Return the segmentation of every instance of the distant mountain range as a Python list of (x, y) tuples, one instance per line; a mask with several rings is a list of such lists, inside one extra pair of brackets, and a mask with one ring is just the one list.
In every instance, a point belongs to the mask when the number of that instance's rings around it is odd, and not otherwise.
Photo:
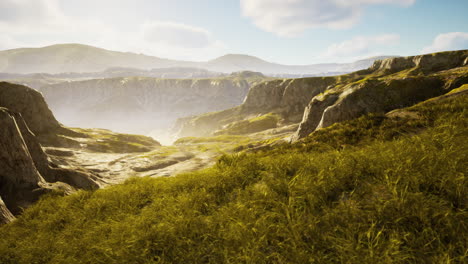
[(118, 52), (81, 44), (59, 44), (38, 48), (23, 48), (0, 51), (0, 72), (21, 74), (42, 73), (54, 74), (71, 72), (78, 73), (101, 72), (111, 68), (121, 67), (147, 70), (165, 68), (196, 68), (214, 72), (228, 73), (242, 71), (256, 71), (269, 75), (281, 77), (287, 75), (309, 76), (318, 74), (333, 75), (341, 73), (350, 72), (370, 67), (375, 60), (387, 58), (396, 56), (386, 56), (374, 57), (350, 63), (335, 63), (300, 65), (285, 65), (269, 62), (253, 56), (238, 54), (228, 54), (206, 62), (196, 62), (165, 59), (146, 55), (127, 52)]

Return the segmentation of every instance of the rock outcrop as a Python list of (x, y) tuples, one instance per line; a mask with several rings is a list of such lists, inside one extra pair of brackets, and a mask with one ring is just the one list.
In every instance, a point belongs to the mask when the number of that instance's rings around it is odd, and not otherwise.
[(323, 92), (328, 87), (336, 83), (338, 79), (335, 77), (311, 77), (313, 78), (294, 79), (278, 80), (261, 83), (251, 88), (244, 102), (241, 106), (241, 112), (245, 114), (255, 113), (256, 114), (263, 114), (273, 112), (280, 114), (284, 118), (293, 122), (298, 122), (302, 117), (304, 109), (313, 97)]
[(14, 215), (20, 213), (22, 209), (37, 200), (39, 196), (53, 189), (73, 190), (74, 188), (91, 189), (100, 187), (94, 175), (84, 171), (59, 168), (49, 160), (35, 134), (51, 138), (57, 137), (57, 133), (78, 134), (62, 126), (55, 118), (39, 92), (27, 87), (4, 82), (0, 82), (0, 196), (2, 200), (0, 204), (1, 222), (5, 223), (11, 220), (9, 212)]
[(0, 108), (0, 185), (0, 195), (9, 209), (14, 213), (18, 212), (20, 207), (26, 205), (37, 198), (37, 192), (45, 182), (36, 167), (34, 161), (24, 140), (13, 113), (4, 108)]
[(418, 72), (425, 74), (454, 68), (464, 66), (466, 66), (466, 61), (468, 58), (468, 50), (460, 50), (462, 51), (446, 52), (442, 52), (415, 56), (390, 58), (382, 60), (378, 60), (368, 69), (373, 72), (383, 72), (387, 74), (401, 71), (409, 69), (413, 69)]
[[(116, 78), (81, 81), (57, 84), (43, 87), (39, 89), (56, 116), (68, 126), (83, 127), (98, 127), (126, 133), (147, 134), (156, 129), (162, 130), (170, 128), (177, 118), (225, 109), (242, 103), (251, 85), (251, 81), (244, 78), (234, 76), (223, 78), (201, 79), (161, 79), (142, 77)], [(255, 77), (255, 81), (259, 81), (262, 77)]]
[(188, 117), (178, 120), (176, 133), (178, 137), (197, 136), (207, 136), (212, 135), (214, 131), (219, 130), (230, 123), (249, 119), (270, 113), (278, 114), (284, 123), (288, 124), (293, 123), (297, 123), (301, 121), (304, 109), (312, 98), (326, 90), (331, 85), (335, 84), (340, 79), (337, 77), (313, 77), (311, 78), (275, 80), (262, 82), (250, 88), (244, 101), (240, 106), (218, 112), (210, 113), (192, 117)]
[(179, 136), (207, 136), (231, 123), (270, 113), (278, 114), (281, 118), (284, 125), (300, 122), (299, 129), (292, 138), (296, 140), (306, 136), (318, 128), (329, 126), (334, 123), (355, 118), (367, 113), (389, 111), (393, 109), (408, 106), (423, 100), (439, 95), (468, 82), (468, 70), (466, 66), (468, 58), (468, 50), (463, 50), (408, 57), (390, 58), (377, 61), (368, 69), (340, 76), (274, 80), (260, 83), (251, 88), (243, 104), (237, 107), (218, 112), (205, 114), (181, 120), (178, 125), (180, 129)]
[(0, 225), (6, 224), (14, 220), (15, 217), (13, 215), (6, 206), (1, 197), (0, 198)]
[(58, 121), (55, 118), (44, 99), (40, 93), (28, 87), (6, 82), (0, 82), (0, 106), (21, 114), (31, 131), (37, 135), (47, 133), (55, 132), (62, 128)]
[(55, 187), (49, 183), (62, 182), (77, 188), (90, 189), (98, 188), (98, 184), (93, 180), (93, 176), (85, 172), (59, 168), (54, 168), (54, 166), (48, 159), (34, 135), (29, 129), (22, 117), (19, 113), (13, 112), (5, 108), (0, 108), (0, 195), (4, 200), (7, 207), (15, 214), (19, 213), (21, 207), (25, 207), (36, 200), (43, 193)]
[(380, 61), (376, 61), (372, 67), (360, 73), (364, 78), (359, 81), (353, 81), (345, 85), (330, 86), (324, 94), (314, 97), (306, 107), (302, 121), (296, 133), (292, 139), (297, 140), (306, 136), (317, 129), (329, 126), (337, 122), (353, 119), (365, 114), (379, 112), (384, 113), (394, 109), (405, 107), (436, 96), (443, 94), (468, 82), (468, 69), (465, 65), (468, 55), (468, 51), (461, 51), (446, 52), (409, 57), (391, 58)]

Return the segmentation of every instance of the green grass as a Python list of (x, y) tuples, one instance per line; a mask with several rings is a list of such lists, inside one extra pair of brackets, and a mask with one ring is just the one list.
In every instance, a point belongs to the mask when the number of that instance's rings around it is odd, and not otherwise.
[(214, 135), (237, 135), (248, 134), (266, 130), (277, 127), (280, 117), (276, 114), (271, 113), (263, 115), (253, 118), (239, 121), (232, 123), (228, 125), (223, 129), (216, 131)]
[(119, 133), (115, 133), (109, 130), (101, 129), (92, 129), (72, 128), (73, 131), (83, 134), (87, 139), (85, 142), (86, 148), (92, 151), (110, 153), (121, 153), (142, 152), (146, 152), (151, 150), (155, 147), (160, 146), (160, 143), (153, 139), (147, 136), (127, 134)]
[(316, 131), (303, 141), (263, 151), (222, 156), (213, 168), (170, 178), (134, 178), (123, 184), (95, 191), (82, 191), (70, 196), (49, 195), (27, 210), (14, 222), (0, 228), (0, 263), (463, 263), (467, 261), (468, 230), (468, 187), (465, 175), (468, 170), (467, 95), (431, 101), (403, 110), (417, 114), (407, 118), (371, 115)]

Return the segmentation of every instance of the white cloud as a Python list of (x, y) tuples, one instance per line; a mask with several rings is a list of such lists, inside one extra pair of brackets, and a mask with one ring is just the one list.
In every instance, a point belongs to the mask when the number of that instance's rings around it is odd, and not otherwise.
[(468, 49), (468, 33), (464, 32), (452, 32), (448, 33), (440, 34), (436, 37), (431, 45), (426, 47), (422, 49), (421, 53), (429, 53), (443, 51), (455, 50)]
[(241, 9), (244, 16), (251, 18), (254, 24), (261, 29), (282, 36), (291, 37), (296, 36), (308, 29), (315, 28), (330, 28), (334, 29), (347, 28), (351, 27), (357, 23), (367, 5), (384, 4), (389, 4), (403, 6), (408, 6), (413, 4), (417, 0), (240, 0)]
[(153, 43), (186, 48), (204, 48), (210, 46), (215, 41), (211, 33), (205, 29), (188, 25), (169, 22), (148, 22), (143, 24), (142, 28), (144, 39), (149, 42)]
[(226, 47), (224, 43), (216, 39), (211, 32), (203, 28), (193, 26), (184, 24), (170, 22), (153, 21), (142, 24), (139, 33), (139, 35), (135, 37), (143, 41), (137, 43), (139, 47), (133, 47), (132, 50), (139, 50), (144, 53), (153, 54), (157, 54), (162, 57), (183, 59), (200, 60), (217, 56), (225, 53)]
[(223, 54), (226, 48), (224, 44), (213, 36), (208, 30), (198, 27), (178, 23), (153, 21), (135, 25), (133, 30), (124, 31), (116, 25), (111, 23), (106, 24), (98, 17), (82, 17), (70, 16), (64, 13), (58, 0), (0, 0), (0, 46), (0, 50), (27, 46), (31, 47), (44, 46), (59, 43), (82, 43), (120, 51), (134, 51), (162, 57), (178, 59), (191, 59), (202, 60)]
[(0, 3), (0, 21), (20, 22), (21, 23), (27, 21), (33, 21), (40, 22), (45, 20), (49, 20), (60, 16), (60, 12), (58, 8), (58, 0), (2, 0)]
[(383, 53), (380, 49), (383, 47), (394, 46), (399, 44), (400, 40), (400, 36), (397, 34), (380, 34), (382, 35), (370, 36), (358, 36), (348, 40), (330, 45), (321, 57), (325, 59), (342, 60), (353, 60), (371, 56), (382, 55)]
[(32, 31), (35, 33), (45, 33), (62, 28), (70, 24), (71, 21), (61, 13), (58, 0), (2, 0), (0, 3), (0, 30), (5, 31), (10, 31), (17, 34), (25, 34)]

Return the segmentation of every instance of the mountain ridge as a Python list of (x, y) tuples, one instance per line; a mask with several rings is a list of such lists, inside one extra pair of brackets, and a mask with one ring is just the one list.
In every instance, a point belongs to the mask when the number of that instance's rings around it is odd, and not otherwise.
[(227, 73), (246, 70), (261, 72), (265, 74), (316, 74), (330, 72), (354, 71), (371, 66), (375, 58), (369, 58), (349, 63), (323, 63), (303, 65), (287, 65), (267, 61), (252, 55), (240, 54), (228, 54), (206, 61), (191, 61), (175, 60), (131, 52), (114, 51), (83, 44), (73, 43), (66, 43), (34, 48), (20, 48), (0, 51), (0, 72), (17, 73), (50, 73), (54, 74), (68, 72), (95, 72), (104, 71), (109, 68), (122, 67), (138, 68), (148, 70), (158, 68), (181, 67), (201, 68), (206, 70)]

